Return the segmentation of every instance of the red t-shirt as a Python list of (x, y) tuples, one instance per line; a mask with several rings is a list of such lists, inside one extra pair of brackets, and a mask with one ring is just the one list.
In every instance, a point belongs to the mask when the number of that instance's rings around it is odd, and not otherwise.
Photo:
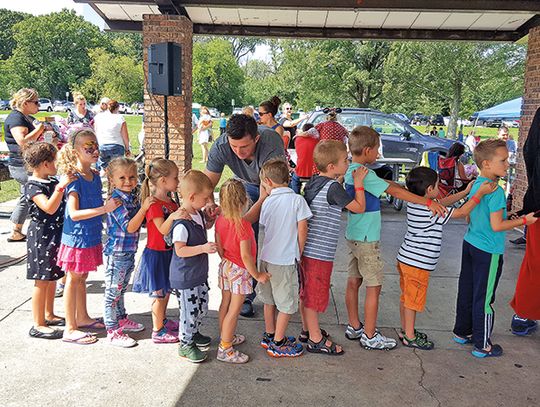
[(254, 259), (256, 258), (257, 248), (253, 229), (251, 224), (243, 218), (241, 222), (242, 229), (241, 233), (238, 233), (233, 222), (220, 215), (217, 219), (215, 225), (215, 232), (219, 237), (224, 253), (223, 257), (235, 264), (245, 269), (246, 267), (241, 258), (240, 246), (240, 242), (244, 240), (251, 240), (251, 253)]
[(169, 215), (178, 209), (178, 205), (172, 201), (166, 202), (167, 201), (156, 200), (149, 208), (146, 213), (147, 229), (148, 234), (146, 247), (151, 249), (160, 251), (171, 250), (171, 246), (167, 246), (162, 235), (153, 221), (154, 218), (163, 218), (165, 221)]
[(320, 136), (320, 140), (337, 140), (345, 142), (349, 135), (348, 130), (339, 123), (335, 121), (326, 121), (316, 125), (315, 127), (318, 131)]
[(313, 158), (313, 153), (316, 146), (319, 140), (311, 137), (295, 137), (295, 147), (297, 155), (297, 165), (295, 171), (298, 177), (305, 178), (310, 178), (315, 172), (315, 166)]

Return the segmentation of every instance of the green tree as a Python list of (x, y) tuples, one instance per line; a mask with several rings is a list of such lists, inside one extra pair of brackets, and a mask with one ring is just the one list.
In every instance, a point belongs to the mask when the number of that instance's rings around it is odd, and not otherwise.
[(63, 10), (61, 12), (27, 18), (13, 26), (14, 38), (16, 42), (10, 61), (16, 87), (35, 87), (40, 94), (46, 97), (62, 98), (73, 84), (80, 84), (90, 73), (90, 60), (88, 56), (88, 51), (101, 45), (104, 40), (97, 26), (86, 21), (81, 17), (76, 15), (74, 11)]
[(12, 54), (14, 48), (16, 44), (13, 35), (13, 26), (19, 22), (31, 16), (30, 14), (18, 12), (13, 11), (5, 9), (0, 9), (0, 60), (5, 60), (9, 58)]
[(206, 42), (198, 42), (194, 43), (193, 52), (193, 101), (209, 106), (215, 107), (221, 111), (230, 111), (231, 99), (238, 101), (242, 100), (244, 80), (244, 73), (237, 63), (232, 53), (232, 46), (230, 42), (222, 39), (216, 39)]
[(127, 56), (136, 61), (142, 64), (143, 60), (142, 34), (138, 33), (105, 32), (104, 32), (103, 36), (107, 43), (110, 44), (107, 50), (117, 56)]

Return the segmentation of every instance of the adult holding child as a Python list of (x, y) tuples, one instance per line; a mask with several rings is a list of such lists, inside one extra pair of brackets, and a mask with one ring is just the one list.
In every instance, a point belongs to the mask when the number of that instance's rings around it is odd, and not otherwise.
[(202, 163), (206, 163), (208, 160), (208, 145), (212, 140), (212, 127), (213, 123), (208, 107), (202, 106), (200, 110), (201, 114), (197, 125), (198, 131), (198, 141), (201, 146), (202, 150)]
[[(227, 125), (226, 133), (213, 144), (210, 150), (206, 166), (205, 173), (210, 179), (214, 187), (218, 184), (225, 166), (229, 167), (237, 178), (242, 181), (252, 202), (258, 201), (260, 184), (259, 172), (264, 163), (273, 158), (277, 157), (285, 159), (285, 153), (282, 140), (277, 132), (265, 126), (258, 126), (254, 118), (244, 114), (232, 115)], [(250, 295), (246, 299), (240, 315), (247, 316), (254, 316), (252, 302), (256, 295)], [(258, 235), (258, 224), (254, 224), (255, 237)]]
[(124, 117), (119, 114), (119, 103), (115, 100), (110, 100), (108, 104), (108, 110), (95, 116), (94, 123), (94, 127), (99, 146), (99, 158), (98, 165), (100, 169), (105, 170), (109, 162), (114, 158), (125, 155), (130, 156), (129, 137), (127, 127)]
[(9, 163), (8, 167), (11, 177), (19, 183), (21, 188), (21, 195), (12, 214), (10, 219), (13, 224), (13, 230), (11, 236), (6, 240), (9, 242), (22, 242), (26, 240), (26, 236), (22, 232), (22, 226), (28, 214), (29, 208), (29, 203), (24, 198), (22, 189), (28, 180), (28, 173), (24, 166), (22, 155), (22, 151), (26, 146), (30, 142), (36, 141), (42, 134), (45, 126), (41, 123), (34, 125), (34, 118), (30, 115), (38, 113), (39, 109), (39, 96), (36, 90), (29, 88), (22, 88), (15, 93), (10, 103), (11, 108), (13, 109), (6, 119), (4, 125), (5, 139), (9, 153)]
[(77, 124), (91, 125), (93, 123), (94, 115), (92, 111), (87, 108), (85, 96), (77, 92), (73, 94), (75, 109), (71, 110), (68, 115), (67, 120), (68, 125)]

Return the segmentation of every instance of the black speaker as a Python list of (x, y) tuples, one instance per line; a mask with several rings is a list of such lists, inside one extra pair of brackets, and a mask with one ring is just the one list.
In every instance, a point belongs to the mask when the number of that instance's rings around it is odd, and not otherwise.
[(148, 81), (150, 92), (154, 94), (169, 96), (182, 96), (182, 82), (181, 78), (182, 68), (181, 48), (180, 44), (169, 42), (152, 44), (148, 47)]

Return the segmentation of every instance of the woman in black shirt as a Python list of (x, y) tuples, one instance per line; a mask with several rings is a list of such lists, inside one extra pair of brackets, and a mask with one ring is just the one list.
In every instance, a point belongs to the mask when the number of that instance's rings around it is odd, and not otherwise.
[(6, 119), (4, 125), (5, 139), (9, 152), (9, 164), (8, 166), (11, 177), (21, 184), (21, 195), (12, 214), (10, 220), (14, 223), (12, 235), (7, 239), (10, 242), (18, 242), (25, 241), (26, 237), (22, 232), (22, 226), (28, 214), (29, 206), (27, 201), (22, 194), (24, 186), (28, 179), (28, 174), (23, 162), (21, 149), (28, 143), (37, 140), (43, 132), (44, 128), (42, 123), (35, 125), (33, 124), (34, 118), (30, 115), (38, 112), (39, 108), (38, 93), (34, 89), (22, 88), (14, 94), (10, 104), (13, 110)]

